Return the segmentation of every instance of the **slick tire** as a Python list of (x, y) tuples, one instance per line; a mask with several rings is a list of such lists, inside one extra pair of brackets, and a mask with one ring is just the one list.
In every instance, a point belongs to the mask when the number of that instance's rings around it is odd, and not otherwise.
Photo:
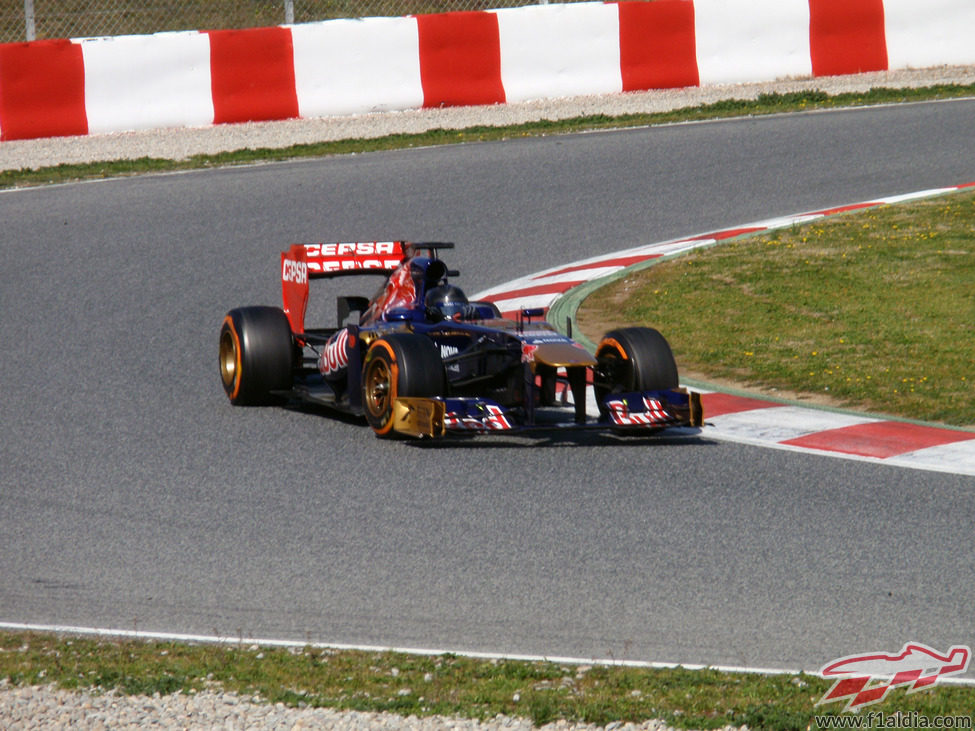
[(370, 345), (364, 360), (362, 378), (362, 404), (367, 421), (379, 438), (389, 438), (398, 436), (393, 430), (393, 405), (397, 397), (433, 397), (443, 395), (445, 379), (440, 353), (436, 345), (426, 337), (409, 333), (394, 333), (379, 338)]
[(234, 309), (227, 313), (220, 330), (219, 361), (221, 380), (225, 391), (232, 404), (244, 406), (269, 404), (275, 400), (274, 391), (289, 391), (292, 387), (294, 344), (288, 318), (279, 307), (256, 306)]
[(608, 394), (641, 391), (664, 390), (675, 388), (679, 385), (677, 366), (668, 342), (656, 329), (643, 327), (630, 327), (607, 332), (596, 349), (597, 364), (594, 375), (594, 391), (601, 414), (605, 414), (603, 399)]

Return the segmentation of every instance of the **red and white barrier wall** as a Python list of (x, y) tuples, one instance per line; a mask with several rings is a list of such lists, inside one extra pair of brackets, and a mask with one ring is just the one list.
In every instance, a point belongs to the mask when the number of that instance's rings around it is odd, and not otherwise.
[(489, 104), (565, 96), (741, 82), (975, 63), (975, 3), (968, 0), (658, 0), (651, 2), (592, 2), (419, 16), (328, 21), (291, 26), (232, 31), (184, 32), (0, 45), (0, 140), (70, 135), (462, 105)]

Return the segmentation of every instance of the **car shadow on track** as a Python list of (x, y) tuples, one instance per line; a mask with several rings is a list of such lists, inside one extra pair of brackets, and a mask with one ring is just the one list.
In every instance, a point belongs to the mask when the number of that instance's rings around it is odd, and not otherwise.
[(407, 446), (419, 449), (492, 449), (573, 447), (614, 448), (646, 448), (682, 445), (717, 445), (716, 441), (702, 436), (699, 429), (683, 428), (679, 430), (648, 435), (619, 435), (597, 431), (583, 431), (561, 430), (497, 434), (488, 433), (465, 435), (453, 435), (440, 439), (411, 440), (404, 442)]
[[(703, 437), (701, 428), (680, 427), (646, 434), (641, 433), (625, 435), (594, 429), (552, 428), (507, 432), (453, 433), (442, 438), (426, 439), (399, 438), (393, 437), (389, 441), (420, 449), (457, 449), (540, 448), (565, 447), (612, 447), (621, 448), (685, 445), (691, 444), (700, 446), (718, 444), (715, 440)], [(294, 413), (303, 414), (313, 418), (335, 421), (362, 428), (364, 439), (373, 437), (365, 418), (322, 406), (303, 404), (284, 404), (283, 408)]]

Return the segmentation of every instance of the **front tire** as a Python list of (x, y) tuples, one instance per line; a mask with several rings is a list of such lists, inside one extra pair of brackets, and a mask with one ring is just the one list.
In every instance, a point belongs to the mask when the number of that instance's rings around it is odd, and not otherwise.
[(679, 384), (677, 366), (670, 347), (665, 338), (655, 329), (643, 327), (633, 327), (614, 330), (607, 333), (600, 342), (596, 352), (597, 364), (594, 375), (594, 391), (601, 415), (606, 413), (603, 401), (606, 396), (613, 393), (665, 390), (676, 388)]
[(275, 307), (258, 306), (233, 309), (227, 314), (220, 329), (219, 362), (222, 385), (233, 405), (263, 405), (275, 400), (272, 392), (291, 390), (294, 346), (290, 325), (284, 311)]
[(394, 402), (398, 397), (434, 397), (443, 395), (445, 378), (440, 353), (435, 344), (428, 338), (410, 333), (395, 333), (381, 337), (371, 344), (365, 358), (362, 379), (362, 403), (367, 421), (379, 438), (388, 438), (394, 436), (393, 426)]

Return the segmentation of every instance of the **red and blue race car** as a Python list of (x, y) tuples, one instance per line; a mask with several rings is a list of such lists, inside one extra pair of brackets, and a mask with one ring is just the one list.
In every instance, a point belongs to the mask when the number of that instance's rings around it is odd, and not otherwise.
[[(647, 433), (675, 426), (700, 426), (702, 419), (699, 395), (679, 387), (677, 367), (666, 339), (655, 329), (638, 327), (615, 329), (604, 336), (593, 354), (543, 320), (543, 310), (522, 309), (515, 319), (504, 319), (494, 303), (469, 302), (438, 253), (454, 244), (392, 241), (324, 244), (295, 244), (280, 255), (283, 307), (253, 306), (230, 310), (220, 328), (219, 365), (224, 390), (233, 405), (284, 403), (316, 405), (364, 417), (378, 437), (442, 437), (448, 435), (558, 429), (610, 429), (619, 433)], [(383, 282), (374, 297), (338, 296), (336, 327), (306, 327), (310, 280), (362, 275), (383, 274)]]

